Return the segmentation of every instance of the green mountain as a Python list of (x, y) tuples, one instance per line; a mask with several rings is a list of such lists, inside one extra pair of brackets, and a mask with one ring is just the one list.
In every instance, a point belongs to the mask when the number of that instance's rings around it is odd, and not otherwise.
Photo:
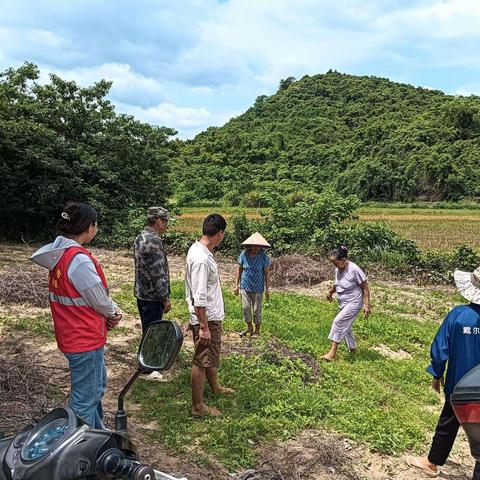
[(182, 145), (172, 171), (177, 200), (184, 204), (205, 200), (227, 199), (233, 204), (261, 204), (263, 193), (271, 189), (287, 194), (295, 194), (306, 190), (321, 191), (330, 185), (341, 193), (358, 195), (363, 200), (399, 201), (456, 199), (480, 196), (480, 96), (458, 97), (431, 90), (393, 82), (383, 78), (354, 76), (330, 71), (326, 74), (304, 77), (298, 81), (293, 78), (282, 80), (277, 93), (271, 96), (260, 96), (248, 111), (219, 128), (210, 128)]

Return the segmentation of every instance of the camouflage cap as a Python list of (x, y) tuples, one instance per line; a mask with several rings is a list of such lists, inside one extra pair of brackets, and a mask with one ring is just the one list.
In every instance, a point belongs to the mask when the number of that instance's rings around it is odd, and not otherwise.
[(162, 207), (155, 206), (153, 207), (148, 208), (147, 217), (149, 220), (162, 219), (166, 220), (170, 220), (170, 216), (168, 210)]

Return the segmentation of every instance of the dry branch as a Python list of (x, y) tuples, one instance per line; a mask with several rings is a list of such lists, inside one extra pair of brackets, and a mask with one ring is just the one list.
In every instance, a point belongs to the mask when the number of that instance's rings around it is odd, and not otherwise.
[(48, 277), (45, 269), (32, 264), (24, 263), (16, 263), (0, 271), (0, 302), (4, 304), (26, 304), (37, 307), (48, 307)]
[(278, 287), (301, 285), (306, 285), (311, 286), (332, 278), (333, 273), (333, 269), (327, 260), (318, 260), (298, 254), (293, 254), (280, 257), (273, 262), (271, 274), (272, 285)]

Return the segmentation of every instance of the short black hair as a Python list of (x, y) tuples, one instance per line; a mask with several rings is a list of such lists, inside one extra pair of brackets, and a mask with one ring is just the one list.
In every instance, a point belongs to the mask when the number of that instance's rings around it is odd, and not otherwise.
[(96, 224), (98, 220), (98, 215), (95, 209), (90, 205), (86, 203), (76, 202), (70, 202), (64, 207), (60, 218), (56, 224), (56, 229), (57, 233), (68, 238), (74, 236), (78, 235), (84, 232), (92, 225)]
[(331, 257), (335, 257), (336, 260), (346, 259), (348, 256), (348, 248), (342, 245), (331, 251), (329, 256)]
[(204, 221), (202, 231), (203, 235), (207, 236), (212, 237), (221, 231), (226, 231), (227, 223), (223, 216), (216, 214), (211, 214), (206, 217)]

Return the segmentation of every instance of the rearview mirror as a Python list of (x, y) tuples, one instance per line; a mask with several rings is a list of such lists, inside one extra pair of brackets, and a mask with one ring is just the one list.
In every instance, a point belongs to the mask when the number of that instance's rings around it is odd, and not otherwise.
[(159, 371), (168, 370), (174, 362), (179, 352), (183, 342), (183, 335), (181, 330), (175, 321), (166, 321), (162, 320), (153, 322), (149, 325), (144, 335), (139, 349), (138, 358), (140, 366), (143, 370)]

